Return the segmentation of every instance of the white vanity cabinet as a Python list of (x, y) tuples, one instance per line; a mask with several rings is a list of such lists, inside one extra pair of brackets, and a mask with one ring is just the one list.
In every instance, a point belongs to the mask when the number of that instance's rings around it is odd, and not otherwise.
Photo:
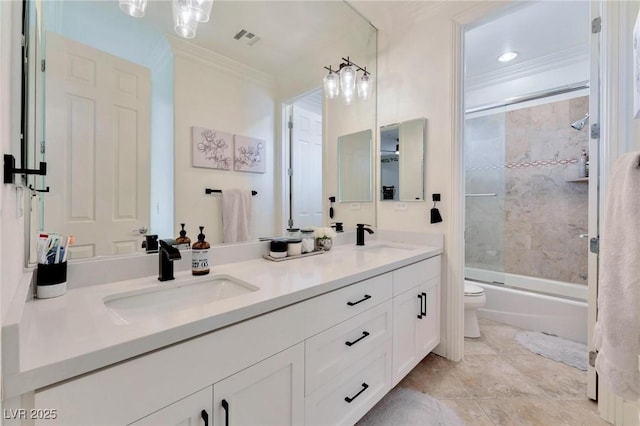
[(202, 390), (190, 395), (129, 425), (132, 426), (164, 426), (197, 425), (209, 426), (214, 425), (241, 425), (288, 426), (304, 424), (303, 408), (304, 404), (303, 388), (304, 384), (304, 343), (295, 346), (270, 357)]
[(212, 413), (211, 406), (213, 398), (213, 391), (211, 386), (186, 397), (135, 422), (128, 426), (170, 426), (197, 425), (210, 426), (212, 421), (211, 417)]
[(204, 334), (34, 392), (28, 408), (56, 410), (57, 419), (36, 420), (34, 425), (207, 425), (322, 425), (355, 423), (440, 342), (440, 255), (384, 273), (255, 317)]
[(407, 374), (430, 352), (436, 347), (440, 340), (440, 255), (394, 271), (393, 276), (394, 295), (393, 302), (393, 378), (393, 387)]
[[(36, 421), (36, 425), (61, 425), (68, 426), (146, 424), (173, 424), (174, 420), (195, 418), (200, 422), (190, 423), (201, 426), (205, 423), (198, 417), (202, 409), (209, 411), (209, 424), (223, 425), (213, 418), (219, 415), (220, 405), (214, 405), (214, 399), (200, 400), (200, 391), (213, 392), (214, 397), (226, 398), (241, 407), (253, 398), (261, 400), (260, 404), (249, 410), (249, 414), (255, 409), (261, 415), (259, 408), (286, 401), (282, 396), (290, 394), (290, 403), (298, 408), (303, 406), (304, 354), (304, 302), (302, 302), (253, 318), (151, 353), (35, 392), (34, 407), (38, 409), (56, 409), (57, 419)], [(253, 424), (263, 423), (260, 417)], [(267, 376), (275, 375), (275, 382)], [(277, 390), (270, 386), (280, 386)], [(286, 375), (288, 382), (282, 380)]]
[(241, 425), (284, 426), (302, 425), (304, 421), (304, 344), (300, 343), (295, 346), (277, 354), (213, 385), (213, 399), (214, 425), (220, 426)]

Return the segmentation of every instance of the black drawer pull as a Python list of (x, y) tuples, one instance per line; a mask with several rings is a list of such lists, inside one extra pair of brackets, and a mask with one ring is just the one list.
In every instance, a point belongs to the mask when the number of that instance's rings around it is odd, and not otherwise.
[(417, 316), (418, 319), (422, 319), (423, 318), (422, 309), (423, 304), (422, 299), (423, 298), (422, 294), (420, 294), (417, 296), (420, 301), (420, 312)]
[(424, 312), (422, 312), (422, 314), (425, 318), (427, 315), (427, 294), (424, 292), (422, 292), (424, 308)]
[(230, 411), (228, 402), (224, 399), (222, 399), (221, 404), (225, 411), (225, 426), (229, 426), (229, 411)]
[(355, 344), (363, 339), (368, 336), (369, 336), (370, 333), (366, 331), (362, 331), (362, 336), (355, 340), (350, 342), (350, 341), (345, 342), (345, 343), (347, 346), (351, 346)]
[(362, 384), (362, 389), (356, 394), (352, 397), (345, 397), (345, 401), (348, 403), (350, 403), (353, 401), (363, 392), (369, 387), (369, 385), (365, 383)]
[(202, 418), (204, 422), (204, 426), (208, 426), (209, 424), (208, 419), (209, 417), (207, 411), (203, 409), (201, 412), (201, 418)]
[(355, 302), (347, 302), (347, 305), (352, 306), (356, 305), (371, 298), (372, 296), (365, 294), (363, 298)]

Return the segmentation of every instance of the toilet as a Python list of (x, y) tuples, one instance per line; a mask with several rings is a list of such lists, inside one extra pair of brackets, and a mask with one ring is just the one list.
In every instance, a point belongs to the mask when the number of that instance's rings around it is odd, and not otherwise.
[(464, 291), (464, 337), (476, 338), (480, 337), (480, 333), (477, 316), (477, 310), (486, 304), (486, 297), (483, 288), (479, 286), (466, 281), (465, 280)]

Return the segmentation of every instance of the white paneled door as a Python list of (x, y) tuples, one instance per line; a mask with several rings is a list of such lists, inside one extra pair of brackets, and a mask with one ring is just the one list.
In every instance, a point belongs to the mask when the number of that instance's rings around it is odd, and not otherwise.
[(297, 228), (305, 228), (313, 226), (322, 226), (322, 116), (293, 104), (292, 111), (292, 125), (291, 156), (292, 182), (291, 196), (293, 224)]
[(69, 254), (71, 258), (130, 253), (140, 249), (141, 235), (149, 225), (150, 141), (151, 77), (148, 69), (48, 31), (46, 39), (45, 104), (46, 158), (51, 189), (45, 198), (44, 230), (51, 232), (74, 235), (75, 243)]

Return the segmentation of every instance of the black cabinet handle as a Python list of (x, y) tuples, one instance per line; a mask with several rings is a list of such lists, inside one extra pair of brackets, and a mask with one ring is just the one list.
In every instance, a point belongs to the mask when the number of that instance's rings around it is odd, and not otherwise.
[(362, 389), (356, 394), (352, 397), (345, 397), (345, 401), (348, 403), (350, 403), (354, 400), (363, 392), (369, 387), (369, 385), (365, 383), (362, 384)]
[(369, 336), (370, 333), (366, 331), (362, 331), (362, 336), (357, 339), (353, 341), (348, 341), (344, 343), (348, 346), (351, 346), (355, 344), (363, 339), (368, 336)]
[(427, 294), (424, 292), (422, 292), (424, 308), (424, 312), (422, 314), (425, 318), (427, 315)]
[(420, 294), (417, 296), (420, 301), (420, 312), (417, 316), (418, 319), (422, 319), (423, 318), (422, 309), (423, 304), (422, 299), (422, 294)]
[(371, 298), (371, 296), (367, 294), (365, 294), (363, 298), (355, 302), (347, 302), (347, 305), (352, 306), (356, 305)]
[(228, 402), (224, 399), (222, 399), (221, 404), (225, 411), (225, 426), (229, 426), (229, 413), (230, 411)]
[(201, 416), (204, 422), (204, 426), (208, 426), (209, 424), (208, 420), (209, 418), (207, 411), (203, 409), (201, 412)]

